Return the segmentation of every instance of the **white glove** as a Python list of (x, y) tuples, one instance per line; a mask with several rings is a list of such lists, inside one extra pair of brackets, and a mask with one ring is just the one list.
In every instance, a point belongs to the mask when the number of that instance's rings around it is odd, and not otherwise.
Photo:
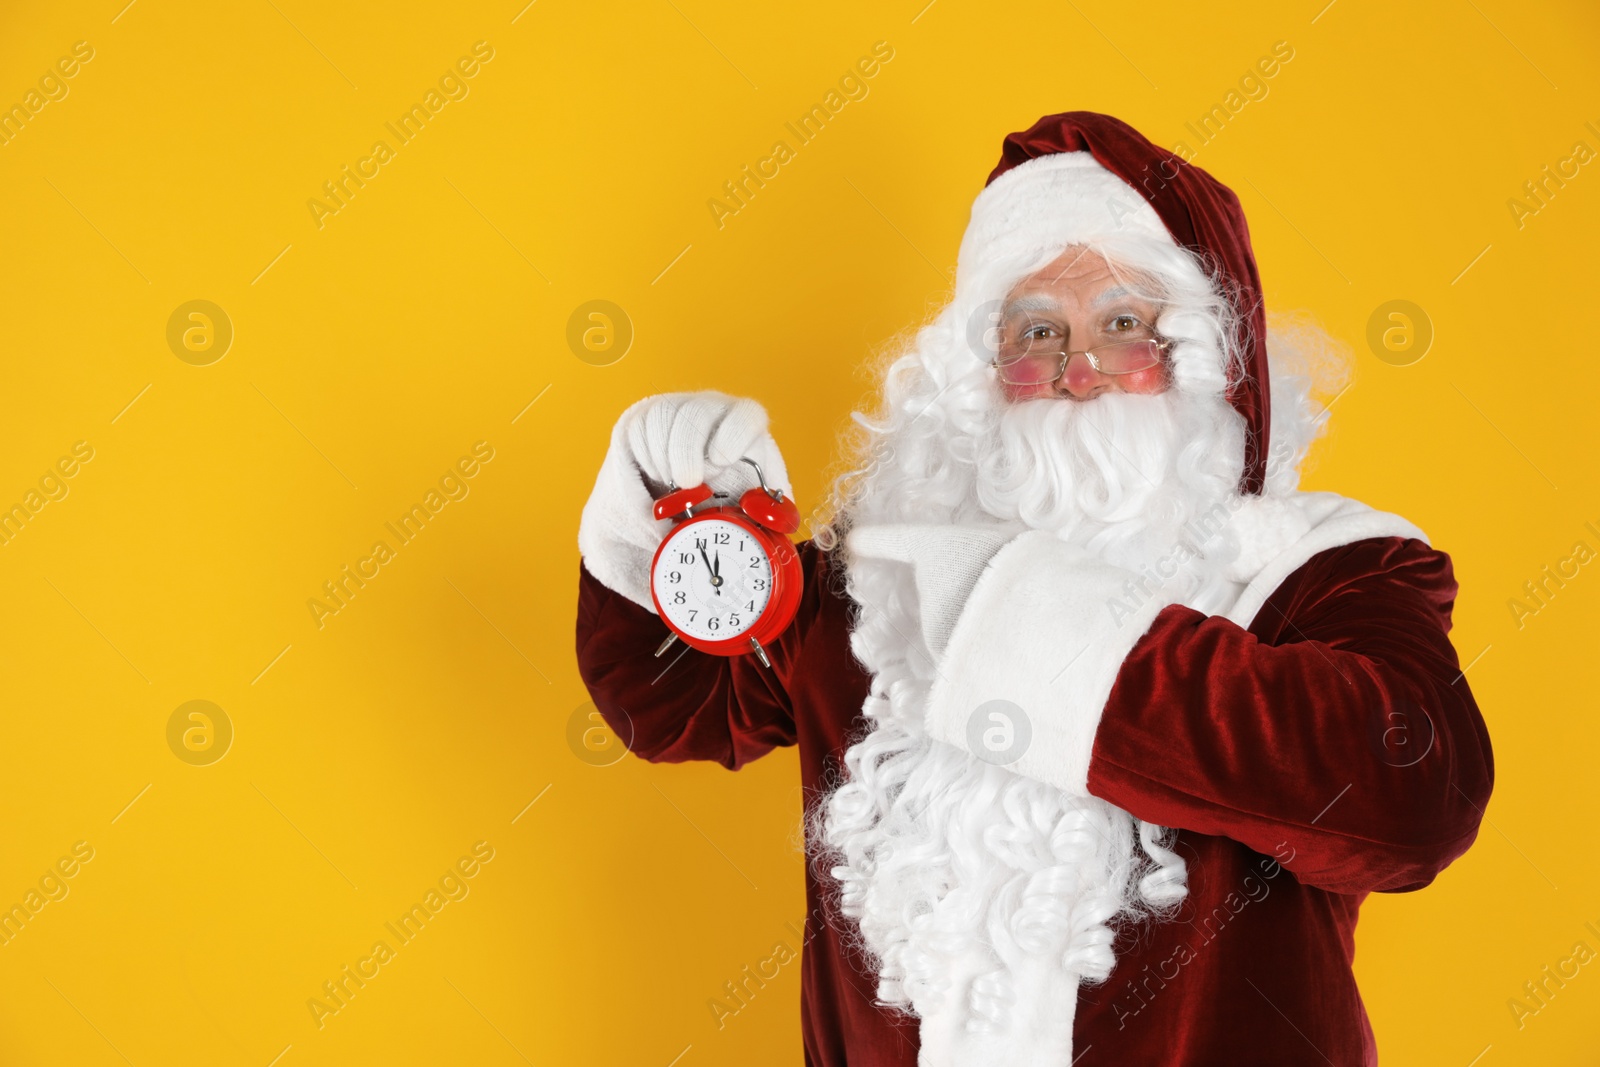
[(854, 526), (846, 537), (846, 546), (853, 556), (899, 560), (912, 565), (917, 592), (923, 640), (935, 659), (943, 655), (955, 624), (982, 572), (998, 551), (1026, 528), (1016, 525), (961, 526), (957, 525), (889, 524)]
[(648, 570), (656, 549), (675, 523), (672, 519), (654, 520), (653, 503), (673, 486), (682, 489), (705, 484), (728, 497), (719, 502), (734, 505), (742, 493), (759, 484), (754, 469), (741, 459), (746, 456), (759, 464), (768, 487), (791, 493), (785, 463), (767, 428), (769, 416), (758, 402), (713, 391), (661, 394), (642, 399), (625, 410), (613, 428), (610, 445), (579, 523), (578, 545), (586, 567), (601, 583), (655, 613)]

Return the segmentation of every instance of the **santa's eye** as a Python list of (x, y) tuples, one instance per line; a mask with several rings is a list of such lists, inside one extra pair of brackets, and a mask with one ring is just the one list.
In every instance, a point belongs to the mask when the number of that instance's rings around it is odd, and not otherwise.
[(1129, 314), (1119, 314), (1112, 319), (1110, 324), (1112, 332), (1119, 333), (1125, 333), (1137, 330), (1143, 325), (1136, 316)]

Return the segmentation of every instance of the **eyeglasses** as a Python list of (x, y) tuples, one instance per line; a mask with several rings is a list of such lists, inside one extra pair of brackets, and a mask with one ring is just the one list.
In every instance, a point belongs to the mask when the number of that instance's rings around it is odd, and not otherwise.
[(1147, 338), (1101, 345), (1092, 350), (1062, 351), (1060, 338), (1039, 338), (1025, 332), (1021, 338), (1002, 341), (994, 364), (1001, 381), (1011, 385), (1034, 386), (1055, 381), (1061, 377), (1071, 356), (1082, 352), (1096, 371), (1109, 375), (1123, 375), (1149, 369), (1160, 364), (1174, 342), (1158, 338)]

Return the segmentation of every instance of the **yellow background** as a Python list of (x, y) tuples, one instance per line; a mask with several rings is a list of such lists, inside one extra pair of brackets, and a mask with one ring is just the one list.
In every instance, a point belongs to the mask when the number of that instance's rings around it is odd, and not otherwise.
[[(1194, 159), (1240, 193), (1272, 309), (1308, 308), (1355, 349), (1356, 374), (1308, 481), (1408, 515), (1453, 555), (1462, 587), (1454, 637), (1494, 736), (1498, 785), (1477, 845), (1426, 891), (1366, 903), (1356, 967), (1386, 1063), (1588, 1064), (1600, 1039), (1600, 963), (1590, 963), (1519, 1029), (1506, 1002), (1600, 926), (1594, 771), (1598, 574), (1590, 563), (1519, 629), (1507, 601), (1600, 526), (1591, 317), (1600, 221), (1600, 164), (1590, 163), (1519, 229), (1506, 202), (1581, 140), (1600, 151), (1596, 11), (1581, 2), (1142, 4), (831, 3), (773, 8), (711, 0), (366, 5), (110, 1), (10, 6), (0, 21), (0, 103), (18, 102), (81, 39), (95, 55), (0, 153), (1, 505), (19, 502), (78, 440), (95, 454), (0, 552), (3, 742), (0, 746), (0, 906), (19, 902), (78, 840), (95, 854), (0, 952), (0, 1062), (102, 1064), (590, 1063), (695, 1067), (799, 1061), (797, 963), (719, 1030), (706, 1003), (745, 966), (767, 957), (803, 912), (796, 757), (779, 751), (733, 777), (716, 766), (591, 765), (568, 743), (568, 722), (587, 700), (572, 661), (577, 521), (617, 412), (653, 391), (712, 387), (765, 402), (804, 510), (820, 502), (838, 428), (869, 387), (860, 361), (941, 303), (969, 208), (1007, 133), (1060, 109), (1108, 110), (1170, 147), (1281, 39), (1295, 55)], [(719, 230), (705, 203), (737, 175), (881, 39), (895, 54), (827, 128)], [(307, 605), (480, 440), (495, 450), (469, 487), (319, 630)], [(480, 840), (495, 849), (468, 887), (319, 1030), (307, 1005)], [(306, 206), (481, 39), (495, 57), (321, 229)], [(623, 307), (637, 335), (624, 359), (604, 367), (578, 359), (564, 338), (572, 310), (597, 298)], [(1368, 316), (1393, 298), (1423, 307), (1437, 334), (1421, 362), (1394, 367), (1367, 350)], [(173, 710), (197, 698), (220, 706), (236, 732), (226, 757), (206, 767), (182, 763), (166, 743)], [(220, 362), (190, 366), (167, 347), (168, 316), (195, 298), (224, 308), (236, 335)]]

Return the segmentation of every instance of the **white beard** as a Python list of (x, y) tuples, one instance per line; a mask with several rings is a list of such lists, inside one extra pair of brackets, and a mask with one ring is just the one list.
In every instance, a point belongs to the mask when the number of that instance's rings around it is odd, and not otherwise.
[(975, 496), (982, 510), (997, 519), (1019, 521), (1034, 529), (1047, 529), (1114, 563), (1135, 569), (1170, 551), (1191, 519), (1233, 492), (1242, 447), (1237, 417), (1221, 398), (1193, 398), (1171, 390), (1157, 395), (1109, 394), (1085, 403), (1046, 398), (1003, 407), (997, 416), (994, 433), (978, 445)]
[[(878, 967), (880, 1000), (924, 1016), (954, 1010), (967, 1031), (1004, 1031), (1016, 1024), (1019, 966), (1042, 960), (1088, 982), (1103, 981), (1113, 969), (1113, 924), (1177, 907), (1187, 893), (1185, 862), (1169, 849), (1169, 833), (1099, 799), (1076, 797), (925, 737), (921, 714), (936, 671), (911, 635), (919, 630), (911, 569), (890, 560), (849, 560), (848, 589), (863, 610), (851, 638), (853, 650), (874, 676), (864, 710), (872, 728), (844, 756), (849, 778), (817, 808), (818, 862), (839, 881), (841, 911), (859, 924), (862, 947)], [(853, 509), (859, 521), (928, 521), (929, 469), (944, 470), (946, 507), (959, 464), (902, 454), (937, 447), (947, 456), (968, 456), (966, 500), (952, 508), (965, 522), (991, 520), (1047, 530), (1133, 571), (1175, 548), (1191, 520), (1234, 492), (1242, 449), (1242, 423), (1221, 397), (1194, 397), (1171, 390), (1156, 396), (1110, 394), (1087, 402), (1047, 399), (997, 407), (974, 433), (898, 443), (895, 462), (872, 470)], [(1202, 557), (1175, 578), (1181, 600), (1200, 606), (1226, 585), (1220, 569), (1235, 548), (1224, 533), (1199, 547)]]

